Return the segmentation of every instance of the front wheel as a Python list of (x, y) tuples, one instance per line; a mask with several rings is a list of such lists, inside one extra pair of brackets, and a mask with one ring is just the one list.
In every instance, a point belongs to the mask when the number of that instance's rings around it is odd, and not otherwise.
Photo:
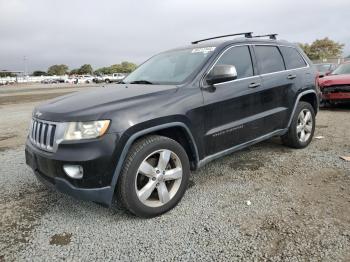
[(121, 174), (118, 182), (117, 193), (118, 198), (117, 200), (119, 205), (127, 209), (132, 213), (141, 217), (153, 217), (168, 211), (176, 206), (183, 196), (187, 188), (190, 171), (190, 167), (188, 157), (183, 147), (174, 140), (166, 137), (158, 136), (149, 136), (138, 141), (132, 146), (125, 160)]
[(286, 145), (295, 148), (304, 148), (309, 145), (311, 141), (314, 134), (315, 126), (315, 113), (313, 108), (311, 104), (306, 102), (302, 101), (298, 103), (298, 104), (291, 123), (287, 133), (282, 138), (282, 142)]

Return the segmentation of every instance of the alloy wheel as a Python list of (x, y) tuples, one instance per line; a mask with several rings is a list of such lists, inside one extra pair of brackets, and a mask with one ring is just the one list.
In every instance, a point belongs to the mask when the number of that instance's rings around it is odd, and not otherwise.
[(161, 149), (149, 154), (141, 163), (138, 169), (135, 181), (135, 187), (138, 198), (144, 205), (151, 207), (158, 207), (166, 204), (174, 197), (180, 188), (183, 172), (181, 161), (175, 153), (167, 149)]
[(311, 135), (313, 130), (313, 122), (312, 115), (309, 109), (303, 109), (299, 114), (297, 124), (297, 133), (299, 141), (303, 143), (307, 142)]

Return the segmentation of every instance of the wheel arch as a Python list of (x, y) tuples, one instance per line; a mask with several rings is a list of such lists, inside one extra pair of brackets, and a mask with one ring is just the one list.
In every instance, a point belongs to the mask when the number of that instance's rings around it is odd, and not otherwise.
[(297, 97), (291, 114), (288, 123), (287, 128), (291, 127), (290, 126), (294, 115), (298, 104), (300, 101), (304, 101), (310, 103), (313, 107), (316, 115), (318, 111), (318, 103), (317, 94), (315, 90), (307, 90), (302, 92), (297, 96)]
[(299, 101), (297, 102), (303, 101), (308, 103), (311, 104), (314, 110), (315, 114), (317, 114), (318, 110), (318, 104), (317, 97), (316, 93), (310, 93), (312, 92), (308, 93), (307, 93), (302, 96), (301, 97)]
[(179, 143), (183, 146), (189, 158), (191, 166), (191, 169), (196, 169), (197, 165), (199, 161), (199, 156), (197, 146), (192, 134), (189, 128), (184, 123), (180, 122), (172, 122), (144, 129), (137, 132), (131, 135), (124, 146), (121, 153), (114, 172), (111, 185), (113, 190), (114, 191), (125, 159), (133, 143), (139, 139), (149, 135), (161, 135), (173, 139)]

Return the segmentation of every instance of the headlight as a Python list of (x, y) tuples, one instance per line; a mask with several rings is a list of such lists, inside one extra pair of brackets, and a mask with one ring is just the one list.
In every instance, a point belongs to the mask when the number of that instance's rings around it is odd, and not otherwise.
[(69, 123), (64, 136), (64, 140), (73, 140), (90, 139), (99, 137), (103, 135), (107, 130), (109, 126), (110, 122), (110, 120), (99, 120), (101, 121), (79, 122), (71, 122)]

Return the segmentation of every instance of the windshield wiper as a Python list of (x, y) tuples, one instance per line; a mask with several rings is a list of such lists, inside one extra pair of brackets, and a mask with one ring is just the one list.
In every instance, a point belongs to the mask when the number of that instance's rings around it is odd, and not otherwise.
[(148, 84), (152, 85), (153, 83), (149, 81), (145, 80), (137, 80), (129, 82), (129, 84)]

